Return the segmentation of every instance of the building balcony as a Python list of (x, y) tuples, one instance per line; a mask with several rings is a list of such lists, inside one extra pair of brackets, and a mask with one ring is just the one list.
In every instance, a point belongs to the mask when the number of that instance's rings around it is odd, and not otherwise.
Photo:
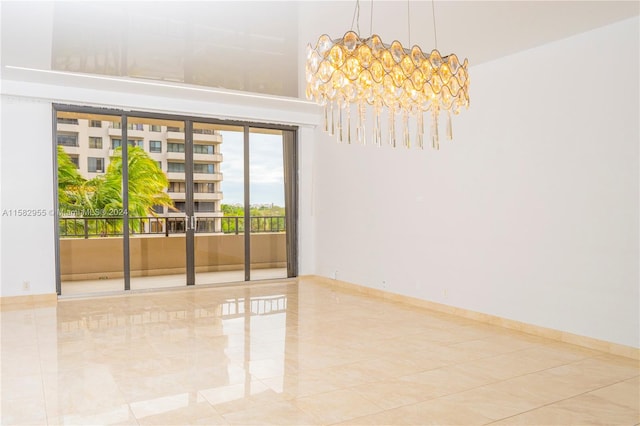
[[(194, 181), (205, 182), (215, 182), (222, 181), (223, 179), (222, 173), (211, 173), (213, 174), (205, 173), (194, 173), (193, 176)], [(183, 180), (184, 178), (184, 173), (183, 175)]]
[(109, 136), (121, 138), (122, 134), (122, 129), (110, 127), (108, 129), (108, 134)]
[(217, 153), (213, 154), (194, 153), (193, 157), (194, 161), (211, 162), (222, 162), (222, 154)]
[(184, 141), (185, 137), (184, 133), (182, 132), (171, 131), (167, 131), (167, 137), (166, 135), (167, 140), (177, 140)]
[(183, 160), (184, 162), (185, 157), (185, 153), (183, 152), (167, 152), (167, 160)]
[(167, 192), (167, 193), (172, 200), (175, 201), (185, 201), (186, 197), (186, 194), (183, 192)]
[(183, 172), (166, 172), (167, 177), (169, 181), (184, 181), (185, 179), (185, 173)]
[(130, 139), (144, 139), (146, 133), (144, 130), (140, 130), (131, 129), (127, 130), (127, 138)]
[(222, 136), (219, 134), (203, 134), (195, 132), (194, 131), (193, 137), (194, 141), (208, 142), (221, 143), (222, 141)]
[(76, 124), (68, 123), (64, 123), (58, 122), (57, 125), (57, 130), (63, 132), (73, 132), (77, 133), (79, 128), (79, 124), (75, 123)]
[(195, 201), (211, 201), (222, 200), (223, 196), (224, 195), (220, 192), (217, 192), (213, 193), (194, 193), (194, 197)]

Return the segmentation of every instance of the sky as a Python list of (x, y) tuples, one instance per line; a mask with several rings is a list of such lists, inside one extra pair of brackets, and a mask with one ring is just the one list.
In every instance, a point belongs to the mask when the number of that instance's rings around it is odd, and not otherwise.
[[(272, 204), (284, 207), (284, 189), (283, 166), (282, 136), (256, 133), (250, 133), (250, 147), (249, 151), (250, 165), (250, 204)], [(221, 168), (223, 179), (221, 186), (223, 194), (222, 204), (243, 204), (244, 199), (243, 184), (243, 132), (221, 131), (223, 139), (221, 150), (223, 157)]]

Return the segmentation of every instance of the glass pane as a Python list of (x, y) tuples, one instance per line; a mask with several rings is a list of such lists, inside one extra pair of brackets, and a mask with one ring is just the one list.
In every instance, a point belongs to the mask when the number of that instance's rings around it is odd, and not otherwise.
[(243, 163), (244, 132), (243, 127), (215, 125), (204, 123), (193, 123), (193, 148), (194, 214), (196, 218), (195, 251), (196, 284), (205, 284), (244, 281), (244, 225), (243, 212), (244, 208)]
[(286, 240), (284, 190), (283, 137), (282, 131), (251, 128), (250, 133), (249, 147), (250, 171), (250, 197), (251, 243), (250, 248), (251, 270), (250, 276), (252, 280), (281, 278), (287, 278), (286, 261)]
[[(184, 144), (184, 122), (176, 121), (130, 117), (127, 125), (129, 177), (130, 250), (131, 289), (170, 287), (186, 285), (186, 241), (184, 204), (185, 200), (185, 189), (184, 152), (171, 152), (166, 148), (170, 144)], [(116, 149), (114, 155), (120, 155), (120, 149)], [(170, 167), (171, 164), (177, 164), (182, 167)]]
[(60, 253), (61, 295), (67, 295), (124, 290), (123, 234), (122, 177), (121, 168), (114, 167), (110, 145), (104, 142), (110, 139), (110, 123), (120, 123), (120, 116), (115, 116), (57, 112), (57, 156)]

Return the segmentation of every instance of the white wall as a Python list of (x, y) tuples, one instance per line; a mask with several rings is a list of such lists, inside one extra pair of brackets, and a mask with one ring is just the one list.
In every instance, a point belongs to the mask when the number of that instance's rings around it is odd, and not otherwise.
[[(2, 254), (0, 267), (2, 284), (0, 295), (18, 295), (48, 293), (55, 292), (54, 245), (53, 231), (55, 225), (52, 213), (54, 197), (52, 183), (52, 147), (51, 106), (47, 103), (2, 95), (1, 104), (1, 120), (2, 124), (0, 134), (1, 148), (0, 155), (1, 185), (0, 192), (2, 200), (1, 215), (1, 236)], [(23, 291), (22, 286), (26, 280), (30, 283), (30, 291)]]
[(318, 130), (315, 158), (315, 203), (317, 272), (322, 275), (398, 293), (639, 348), (638, 194), (639, 142), (638, 17), (471, 68), (471, 108), (454, 121), (454, 143), (445, 142), (439, 152), (340, 145)]

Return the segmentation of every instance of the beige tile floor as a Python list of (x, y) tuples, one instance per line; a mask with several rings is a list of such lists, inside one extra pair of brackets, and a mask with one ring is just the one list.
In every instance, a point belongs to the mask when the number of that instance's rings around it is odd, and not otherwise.
[(212, 425), (225, 424), (317, 425), (321, 424), (374, 425), (443, 425), (506, 424), (529, 425), (638, 424), (639, 420), (639, 362), (586, 349), (321, 285), (310, 278), (297, 281), (230, 287), (206, 287), (58, 301), (57, 305), (3, 307), (1, 314), (1, 424), (29, 424)]

